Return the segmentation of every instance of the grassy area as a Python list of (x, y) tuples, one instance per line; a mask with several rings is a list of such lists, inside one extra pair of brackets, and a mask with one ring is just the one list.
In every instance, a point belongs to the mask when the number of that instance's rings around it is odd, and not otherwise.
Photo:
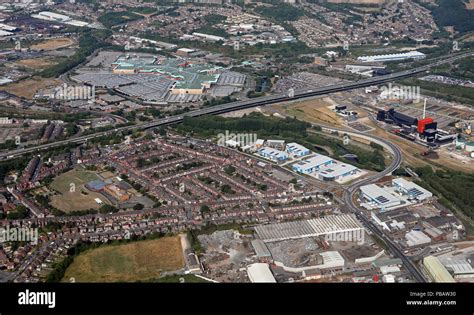
[(70, 184), (73, 182), (76, 188), (90, 181), (98, 179), (98, 177), (95, 173), (87, 171), (75, 170), (70, 171), (60, 175), (54, 179), (50, 186), (55, 190), (61, 193), (65, 193), (70, 191)]
[[(184, 258), (182, 254), (181, 242), (179, 236), (174, 236), (115, 245), (104, 246), (86, 251), (78, 255), (67, 269), (62, 281), (69, 281), (70, 278), (74, 278), (78, 282), (130, 282), (145, 281), (158, 278), (163, 271), (173, 271), (184, 267)], [(157, 280), (157, 282), (174, 282), (172, 278), (165, 278), (161, 281)]]
[(36, 92), (42, 89), (53, 88), (59, 86), (63, 83), (59, 80), (50, 78), (33, 77), (19, 81), (2, 86), (2, 89), (8, 92), (17, 96), (22, 97), (29, 99), (33, 98)]
[[(98, 193), (86, 190), (83, 186), (88, 182), (99, 178), (94, 172), (75, 170), (70, 171), (62, 174), (54, 179), (49, 186), (60, 194), (52, 196), (50, 204), (55, 208), (65, 212), (82, 211), (90, 209), (99, 209), (100, 205), (95, 202), (95, 198), (101, 199), (104, 204), (108, 204), (110, 203), (105, 197)], [(72, 184), (74, 184), (75, 191), (70, 191)]]
[(35, 44), (30, 47), (30, 49), (35, 50), (43, 50), (48, 51), (55, 50), (63, 48), (68, 47), (74, 44), (74, 42), (72, 39), (64, 37), (65, 38), (57, 38), (45, 40)]

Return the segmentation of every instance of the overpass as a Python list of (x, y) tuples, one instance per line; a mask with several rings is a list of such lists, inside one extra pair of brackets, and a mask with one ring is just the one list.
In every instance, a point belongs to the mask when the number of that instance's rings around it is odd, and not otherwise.
[(463, 58), (474, 55), (474, 52), (470, 52), (454, 54), (431, 64), (408, 70), (383, 76), (366, 79), (354, 82), (344, 83), (308, 90), (295, 91), (293, 96), (282, 94), (266, 96), (248, 100), (234, 102), (196, 110), (180, 115), (171, 116), (166, 118), (155, 120), (151, 122), (128, 126), (121, 127), (111, 130), (59, 141), (15, 150), (0, 154), (0, 160), (5, 160), (15, 158), (30, 153), (34, 153), (55, 147), (72, 144), (79, 144), (84, 143), (91, 139), (112, 134), (118, 132), (139, 129), (146, 129), (175, 124), (182, 122), (184, 116), (195, 117), (206, 115), (216, 115), (243, 109), (302, 99), (361, 88), (389, 82), (396, 80), (414, 76), (427, 71), (432, 67), (451, 62)]

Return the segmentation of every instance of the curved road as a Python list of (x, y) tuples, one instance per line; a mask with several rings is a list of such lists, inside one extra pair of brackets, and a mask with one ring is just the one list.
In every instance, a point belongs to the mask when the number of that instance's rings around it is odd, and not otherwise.
[(463, 58), (474, 55), (474, 52), (467, 52), (449, 55), (446, 58), (424, 66), (404, 71), (383, 76), (366, 79), (355, 82), (343, 83), (315, 89), (311, 90), (295, 91), (294, 96), (290, 96), (282, 94), (261, 97), (249, 100), (234, 102), (196, 110), (180, 115), (173, 116), (146, 123), (118, 128), (85, 136), (81, 136), (73, 139), (68, 139), (22, 149), (12, 150), (6, 153), (0, 153), (0, 160), (11, 159), (28, 153), (32, 153), (59, 146), (77, 143), (83, 143), (93, 138), (109, 135), (121, 131), (127, 131), (137, 129), (145, 129), (174, 124), (182, 122), (184, 116), (196, 117), (204, 115), (215, 115), (234, 111), (242, 109), (307, 98), (338, 92), (346, 91), (394, 81), (394, 80), (414, 76), (427, 71), (432, 67), (451, 62)]
[(373, 233), (381, 239), (395, 256), (401, 259), (404, 265), (417, 282), (426, 282), (425, 278), (416, 265), (411, 259), (407, 257), (395, 242), (393, 242), (389, 235), (388, 235), (370, 220), (358, 207), (354, 202), (355, 196), (360, 187), (377, 181), (385, 176), (390, 174), (399, 168), (402, 162), (402, 154), (400, 148), (396, 145), (382, 138), (356, 131), (349, 131), (324, 125), (321, 125), (321, 128), (332, 131), (344, 132), (345, 134), (363, 137), (381, 145), (393, 155), (393, 159), (390, 165), (384, 170), (371, 176), (367, 177), (355, 182), (344, 188), (344, 192), (343, 201), (336, 197), (340, 203), (345, 204), (350, 211)]
[[(46, 144), (23, 149), (13, 150), (7, 153), (0, 154), (0, 159), (9, 159), (26, 154), (58, 146), (86, 142), (90, 139), (111, 134), (121, 131), (125, 131), (137, 129), (146, 129), (180, 123), (184, 118), (184, 116), (196, 117), (210, 114), (215, 115), (242, 109), (301, 99), (360, 88), (393, 81), (397, 79), (409, 77), (428, 71), (431, 67), (454, 61), (461, 58), (474, 55), (473, 51), (465, 53), (454, 54), (434, 63), (410, 70), (400, 72), (387, 75), (354, 82), (338, 84), (312, 90), (299, 91), (295, 92), (294, 96), (282, 95), (278, 95), (266, 96), (250, 100), (240, 101), (192, 111), (182, 115), (177, 115), (147, 123), (136, 125), (123, 127), (112, 130)], [(354, 202), (355, 195), (361, 186), (374, 182), (383, 177), (391, 173), (400, 167), (402, 160), (401, 150), (395, 145), (384, 139), (354, 131), (349, 131), (331, 127), (324, 127), (324, 128), (349, 134), (366, 137), (383, 146), (393, 155), (392, 163), (383, 171), (355, 182), (347, 187), (345, 189), (344, 195), (342, 203), (346, 204), (350, 211), (354, 213), (358, 219), (364, 223), (367, 228), (384, 241), (392, 252), (403, 261), (404, 265), (418, 282), (425, 282), (426, 280), (415, 264), (407, 257), (403, 253), (400, 249), (383, 230), (381, 230), (373, 223), (359, 210)]]

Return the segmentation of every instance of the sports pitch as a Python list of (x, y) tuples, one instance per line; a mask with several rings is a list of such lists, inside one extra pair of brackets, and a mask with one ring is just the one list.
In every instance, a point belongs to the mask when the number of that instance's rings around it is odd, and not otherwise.
[[(55, 178), (49, 186), (61, 194), (55, 195), (51, 197), (51, 205), (60, 210), (67, 212), (91, 209), (98, 209), (101, 205), (95, 202), (95, 198), (101, 199), (103, 203), (108, 204), (110, 203), (105, 197), (98, 193), (89, 191), (83, 185), (88, 182), (99, 178), (95, 173), (87, 171), (77, 170), (71, 170)], [(71, 187), (74, 187), (73, 191), (71, 191)]]

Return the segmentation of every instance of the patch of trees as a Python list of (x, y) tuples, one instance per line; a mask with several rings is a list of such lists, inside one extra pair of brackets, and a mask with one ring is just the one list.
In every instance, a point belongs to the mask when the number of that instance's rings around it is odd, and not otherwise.
[(12, 211), (7, 214), (7, 219), (12, 220), (23, 219), (27, 217), (28, 215), (29, 210), (23, 205), (18, 205), (17, 207), (16, 205), (15, 211)]
[(26, 157), (20, 157), (22, 158), (18, 158), (11, 160), (0, 162), (0, 183), (3, 183), (4, 180), (6, 175), (10, 172), (16, 170), (20, 171), (21, 170), (25, 168), (30, 158)]
[(42, 71), (40, 75), (44, 77), (56, 77), (72, 69), (80, 64), (85, 61), (87, 57), (91, 55), (96, 49), (102, 48), (108, 46), (103, 40), (110, 35), (110, 31), (94, 31), (88, 30), (82, 35), (79, 40), (79, 47), (74, 55), (59, 63)]
[(457, 208), (463, 212), (472, 219), (474, 219), (474, 198), (472, 198), (472, 193), (474, 190), (474, 174), (461, 172), (450, 170), (438, 170), (434, 171), (429, 165), (425, 167), (416, 169), (416, 173), (420, 176), (421, 180), (420, 184), (435, 193), (436, 193), (439, 198), (440, 203), (449, 208)]
[(437, 6), (431, 6), (430, 8), (436, 23), (441, 27), (450, 26), (454, 26), (455, 30), (462, 33), (469, 32), (474, 30), (474, 11), (466, 9), (466, 5), (464, 0), (436, 0)]
[(226, 118), (214, 116), (205, 116), (194, 118), (187, 116), (185, 116), (181, 125), (177, 127), (180, 130), (187, 132), (194, 132), (200, 135), (209, 136), (227, 130), (234, 132), (254, 132), (263, 137), (266, 136), (284, 134), (288, 132), (293, 133), (306, 134), (306, 130), (311, 124), (290, 118), (282, 119), (271, 117), (266, 117), (258, 113), (252, 113), (239, 118)]
[(114, 26), (141, 19), (145, 18), (144, 17), (138, 14), (132, 12), (126, 11), (122, 12), (108, 12), (98, 18), (98, 21), (102, 23), (105, 27), (110, 28)]
[(254, 10), (266, 17), (271, 18), (275, 20), (282, 21), (294, 21), (305, 15), (305, 11), (288, 4), (282, 3), (278, 3), (270, 7), (264, 6), (258, 7)]

